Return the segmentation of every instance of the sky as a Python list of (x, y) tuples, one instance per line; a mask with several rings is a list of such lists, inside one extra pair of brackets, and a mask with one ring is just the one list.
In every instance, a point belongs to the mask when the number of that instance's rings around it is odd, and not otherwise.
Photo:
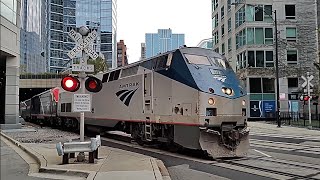
[(211, 22), (211, 0), (117, 0), (117, 41), (123, 40), (127, 47), (127, 54), (129, 63), (135, 62), (139, 60), (141, 43), (145, 42), (145, 33), (157, 33), (157, 29), (167, 29), (171, 28), (173, 34), (180, 33), (185, 34), (185, 44), (188, 46), (197, 46), (200, 41), (204, 39), (211, 38), (212, 23)]

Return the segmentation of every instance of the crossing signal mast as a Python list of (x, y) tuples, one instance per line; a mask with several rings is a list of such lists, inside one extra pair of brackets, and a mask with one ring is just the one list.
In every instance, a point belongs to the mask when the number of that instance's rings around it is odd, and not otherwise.
[[(61, 80), (61, 87), (65, 90), (71, 92), (76, 92), (81, 86), (81, 94), (74, 94), (73, 101), (73, 112), (80, 112), (80, 141), (83, 142), (84, 140), (84, 112), (91, 112), (91, 94), (85, 94), (85, 89), (90, 92), (99, 92), (102, 88), (102, 84), (101, 80), (97, 78), (92, 75), (88, 75), (84, 72), (94, 72), (94, 65), (87, 65), (88, 56), (86, 54), (90, 57), (95, 60), (99, 56), (92, 48), (92, 44), (97, 37), (97, 33), (95, 30), (89, 33), (89, 29), (85, 26), (79, 27), (79, 33), (71, 29), (68, 34), (76, 43), (76, 46), (70, 51), (66, 54), (72, 59), (74, 58), (82, 51), (82, 59), (80, 60), (80, 64), (72, 64), (72, 71), (78, 71), (79, 73), (77, 76), (73, 75), (69, 75), (65, 77)], [(85, 158), (84, 152), (80, 152), (77, 157), (78, 161), (83, 161)]]

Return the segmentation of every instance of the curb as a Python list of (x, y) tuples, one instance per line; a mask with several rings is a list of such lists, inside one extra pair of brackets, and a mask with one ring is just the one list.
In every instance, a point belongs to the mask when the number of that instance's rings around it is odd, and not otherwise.
[(0, 132), (1, 137), (2, 136), (11, 142), (19, 148), (21, 149), (29, 155), (34, 159), (36, 160), (40, 167), (39, 168), (39, 173), (53, 173), (58, 174), (71, 175), (76, 176), (85, 177), (88, 179), (92, 179), (92, 175), (90, 174), (96, 174), (94, 173), (93, 173), (81, 171), (67, 170), (63, 169), (51, 168), (47, 167), (47, 162), (44, 157), (38, 154), (38, 153), (26, 146), (10, 137), (2, 132)]
[(162, 179), (165, 180), (171, 180), (170, 174), (169, 174), (168, 170), (164, 164), (163, 161), (157, 159), (156, 162), (162, 176)]

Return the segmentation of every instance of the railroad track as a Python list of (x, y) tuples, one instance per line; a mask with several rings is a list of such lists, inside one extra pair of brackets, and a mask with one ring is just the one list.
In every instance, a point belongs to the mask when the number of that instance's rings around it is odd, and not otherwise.
[[(129, 135), (122, 135), (111, 133), (107, 133), (102, 136), (102, 145), (126, 150), (154, 157), (160, 159), (165, 163), (167, 167), (170, 167), (181, 164), (188, 164), (193, 169), (231, 179), (304, 179), (320, 179), (320, 166), (312, 164), (304, 163), (300, 164), (295, 162), (262, 156), (251, 157), (251, 156), (245, 158), (231, 159), (214, 159), (205, 155), (205, 154), (198, 151), (189, 150), (185, 150), (175, 153), (159, 148), (159, 146), (149, 145), (141, 146), (134, 142)], [(296, 169), (300, 170), (295, 173), (289, 172), (282, 168), (276, 169), (272, 169), (272, 167), (285, 167), (289, 170)], [(310, 174), (298, 174), (302, 170), (309, 170)], [(96, 135), (88, 133), (89, 136)], [(38, 125), (32, 125), (38, 128)], [(267, 164), (270, 166), (263, 166)]]

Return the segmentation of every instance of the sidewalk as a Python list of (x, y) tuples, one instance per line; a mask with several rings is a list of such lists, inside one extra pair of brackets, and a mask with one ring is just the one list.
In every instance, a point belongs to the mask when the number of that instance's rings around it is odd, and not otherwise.
[(248, 125), (250, 129), (250, 135), (262, 135), (277, 137), (288, 137), (300, 139), (307, 139), (311, 140), (318, 141), (320, 142), (320, 131), (318, 130), (313, 130), (305, 128), (286, 126), (277, 127), (277, 124), (273, 124), (265, 122), (250, 122), (249, 120)]
[[(76, 162), (76, 158), (72, 158), (69, 160), (69, 164), (62, 165), (62, 156), (58, 156), (56, 149), (55, 144), (34, 143), (21, 143), (13, 139), (1, 132), (1, 139), (4, 137), (26, 152), (36, 160), (40, 166), (39, 172), (61, 174), (73, 174), (88, 180), (119, 180), (117, 179), (125, 180), (129, 179), (150, 180), (155, 180), (170, 179), (169, 175), (165, 167), (161, 161), (151, 157), (131, 152), (104, 146), (99, 148), (99, 157), (92, 165), (87, 162)], [(86, 160), (88, 160), (87, 153), (86, 155)], [(161, 174), (160, 170), (161, 170), (164, 175)]]

